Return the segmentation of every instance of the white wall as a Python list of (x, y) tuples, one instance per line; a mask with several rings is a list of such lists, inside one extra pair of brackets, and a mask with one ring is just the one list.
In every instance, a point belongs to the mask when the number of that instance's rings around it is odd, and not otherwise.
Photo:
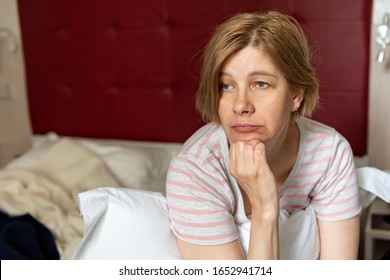
[(385, 57), (383, 63), (377, 63), (377, 56), (380, 48), (375, 39), (376, 28), (382, 23), (383, 16), (386, 12), (390, 13), (390, 0), (374, 0), (371, 35), (370, 75), (369, 90), (369, 124), (368, 147), (368, 165), (383, 169), (390, 170), (390, 44), (385, 53)]
[(0, 167), (14, 157), (23, 152), (31, 146), (31, 130), (28, 112), (25, 81), (23, 56), (20, 37), (20, 30), (16, 0), (0, 0), (0, 27), (7, 27), (15, 34), (18, 44), (18, 48), (15, 53), (10, 53), (7, 49), (8, 35), (5, 33), (0, 33), (0, 86), (8, 88), (9, 96), (1, 95), (0, 100)]

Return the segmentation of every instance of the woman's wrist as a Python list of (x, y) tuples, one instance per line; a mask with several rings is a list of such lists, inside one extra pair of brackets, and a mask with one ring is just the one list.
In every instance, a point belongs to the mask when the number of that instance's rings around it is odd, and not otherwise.
[(252, 222), (257, 221), (264, 223), (272, 224), (277, 222), (279, 218), (279, 207), (271, 206), (269, 207), (255, 207), (257, 208), (252, 207), (252, 219), (251, 217)]

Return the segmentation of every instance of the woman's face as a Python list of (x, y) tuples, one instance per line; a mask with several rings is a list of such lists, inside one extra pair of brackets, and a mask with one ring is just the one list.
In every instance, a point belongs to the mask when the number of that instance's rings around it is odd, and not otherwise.
[(273, 140), (282, 139), (287, 131), (291, 113), (294, 107), (299, 106), (302, 100), (303, 94), (295, 95), (290, 90), (286, 79), (274, 64), (269, 56), (259, 48), (248, 46), (231, 56), (225, 61), (220, 70), (219, 83), (219, 89), (220, 93), (218, 111), (221, 122), (230, 144), (239, 141), (248, 141), (256, 138), (266, 144)]

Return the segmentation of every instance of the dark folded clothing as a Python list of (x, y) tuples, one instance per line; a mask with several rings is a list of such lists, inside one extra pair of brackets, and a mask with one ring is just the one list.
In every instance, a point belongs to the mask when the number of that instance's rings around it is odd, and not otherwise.
[(3, 260), (59, 260), (59, 254), (52, 233), (43, 225), (31, 216), (28, 214), (20, 216), (12, 217), (0, 212), (0, 259)]

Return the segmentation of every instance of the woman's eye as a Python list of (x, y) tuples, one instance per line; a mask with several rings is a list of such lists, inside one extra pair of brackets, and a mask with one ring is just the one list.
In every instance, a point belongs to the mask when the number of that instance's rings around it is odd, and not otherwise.
[(229, 84), (222, 84), (221, 86), (221, 90), (224, 91), (230, 91), (232, 88), (233, 87)]
[(269, 84), (265, 82), (255, 82), (255, 86), (259, 88), (264, 89), (269, 87)]

